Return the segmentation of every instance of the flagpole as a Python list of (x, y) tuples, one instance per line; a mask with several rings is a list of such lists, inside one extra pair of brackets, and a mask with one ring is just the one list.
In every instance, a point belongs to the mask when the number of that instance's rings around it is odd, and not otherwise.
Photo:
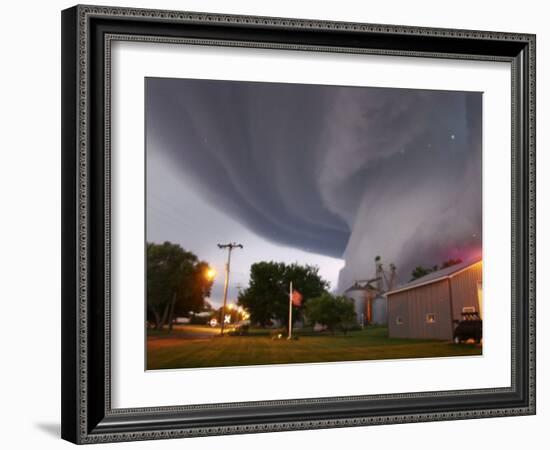
[(292, 281), (290, 282), (289, 297), (289, 316), (288, 335), (288, 339), (290, 340), (292, 336), (292, 296), (293, 290), (292, 285)]

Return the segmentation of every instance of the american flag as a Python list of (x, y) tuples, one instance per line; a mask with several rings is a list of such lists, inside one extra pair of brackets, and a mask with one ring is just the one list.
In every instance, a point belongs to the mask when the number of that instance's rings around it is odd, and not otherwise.
[(293, 290), (292, 293), (292, 299), (291, 297), (292, 303), (293, 305), (298, 307), (302, 305), (303, 296), (302, 295), (299, 291), (295, 290)]

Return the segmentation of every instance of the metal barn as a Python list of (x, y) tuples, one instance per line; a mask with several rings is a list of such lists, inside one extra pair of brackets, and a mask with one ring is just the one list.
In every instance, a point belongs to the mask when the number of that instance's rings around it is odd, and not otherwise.
[(463, 313), (478, 312), (482, 317), (482, 260), (476, 260), (459, 264), (434, 272), (387, 292), (388, 304), (388, 322), (389, 336), (401, 338), (452, 340), (455, 320), (460, 320)]

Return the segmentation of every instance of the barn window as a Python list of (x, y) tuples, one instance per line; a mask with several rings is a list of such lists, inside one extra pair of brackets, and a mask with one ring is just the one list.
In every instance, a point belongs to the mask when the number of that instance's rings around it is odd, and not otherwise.
[(396, 325), (402, 325), (404, 322), (403, 318), (401, 316), (397, 316), (395, 321), (396, 323)]
[(476, 310), (474, 306), (467, 306), (462, 308), (462, 313), (466, 314), (468, 313), (472, 313), (476, 312)]
[(426, 323), (435, 323), (436, 321), (436, 314), (432, 313), (428, 313), (426, 316)]

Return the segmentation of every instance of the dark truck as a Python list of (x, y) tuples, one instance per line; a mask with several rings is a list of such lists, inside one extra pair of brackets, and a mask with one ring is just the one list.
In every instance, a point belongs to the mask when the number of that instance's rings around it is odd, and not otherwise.
[(482, 338), (482, 321), (478, 312), (469, 312), (467, 313), (462, 313), (462, 319), (454, 321), (457, 325), (453, 333), (453, 342), (456, 344), (472, 339), (478, 344)]

